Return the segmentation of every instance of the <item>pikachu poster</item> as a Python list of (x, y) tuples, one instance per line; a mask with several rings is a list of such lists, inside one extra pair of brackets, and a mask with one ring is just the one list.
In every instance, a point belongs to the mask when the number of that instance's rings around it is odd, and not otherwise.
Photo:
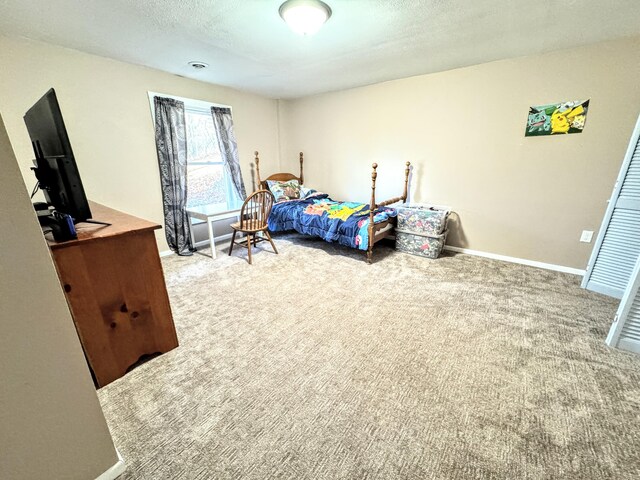
[(589, 100), (583, 101), (574, 101), (530, 107), (525, 134), (525, 136), (560, 135), (574, 133), (581, 133), (584, 128), (589, 104)]

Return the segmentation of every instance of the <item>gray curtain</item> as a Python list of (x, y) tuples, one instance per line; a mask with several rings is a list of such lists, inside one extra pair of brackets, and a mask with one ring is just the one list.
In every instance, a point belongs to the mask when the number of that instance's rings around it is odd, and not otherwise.
[(239, 198), (243, 201), (246, 197), (246, 192), (240, 168), (237, 144), (234, 133), (233, 122), (230, 109), (222, 107), (212, 107), (211, 110), (217, 139), (224, 164), (231, 179)]
[(184, 103), (170, 98), (154, 97), (155, 113), (155, 134), (161, 181), (165, 222), (165, 234), (169, 247), (179, 255), (191, 255), (195, 251), (191, 238), (191, 226), (189, 217), (186, 212), (187, 196), (187, 152)]

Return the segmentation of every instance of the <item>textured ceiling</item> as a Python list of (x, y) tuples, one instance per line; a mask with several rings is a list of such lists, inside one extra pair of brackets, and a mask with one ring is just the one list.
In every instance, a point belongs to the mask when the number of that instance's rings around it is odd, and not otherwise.
[[(246, 90), (276, 98), (292, 98), (508, 58), (557, 50), (640, 33), (640, 0), (325, 0), (333, 9), (333, 16), (315, 37), (302, 37), (291, 32), (278, 15), (279, 0), (0, 0), (0, 34), (18, 35), (218, 84)], [(207, 70), (195, 71), (186, 64), (194, 59), (211, 64)]]

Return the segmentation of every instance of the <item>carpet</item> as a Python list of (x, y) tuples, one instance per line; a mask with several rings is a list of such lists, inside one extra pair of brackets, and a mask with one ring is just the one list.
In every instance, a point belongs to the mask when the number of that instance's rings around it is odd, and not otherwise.
[(227, 256), (225, 246), (215, 261), (201, 255), (164, 258), (163, 262), (180, 347), (148, 362), (98, 392), (114, 441), (129, 467), (121, 479), (635, 479), (640, 477), (640, 357), (606, 347), (604, 340), (617, 306), (617, 300), (580, 289), (578, 276), (459, 254), (448, 254), (435, 261), (398, 253), (385, 246), (374, 253), (374, 265), (366, 265), (362, 253), (298, 235), (276, 236), (279, 256), (269, 251), (268, 243), (262, 243), (249, 266), (242, 248)]

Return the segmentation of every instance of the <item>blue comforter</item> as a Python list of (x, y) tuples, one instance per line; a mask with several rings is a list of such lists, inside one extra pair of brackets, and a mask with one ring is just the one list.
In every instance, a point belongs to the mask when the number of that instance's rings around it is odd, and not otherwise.
[[(269, 230), (273, 232), (294, 230), (302, 234), (317, 236), (329, 242), (337, 242), (343, 245), (362, 250), (368, 250), (369, 205), (365, 204), (349, 202), (337, 202), (332, 200), (325, 194), (316, 193), (299, 200), (293, 200), (275, 204), (268, 219)], [(388, 208), (381, 208), (374, 217), (374, 223), (382, 222), (390, 217), (396, 216), (396, 210)]]

